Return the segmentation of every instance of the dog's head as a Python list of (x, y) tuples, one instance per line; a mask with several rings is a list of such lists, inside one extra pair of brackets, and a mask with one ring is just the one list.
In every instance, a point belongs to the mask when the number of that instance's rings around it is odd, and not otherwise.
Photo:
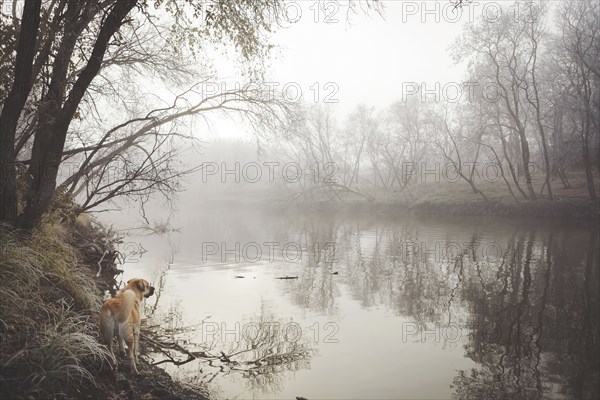
[(148, 298), (154, 294), (155, 288), (149, 284), (146, 280), (138, 278), (132, 278), (127, 283), (127, 287), (141, 294), (141, 296)]

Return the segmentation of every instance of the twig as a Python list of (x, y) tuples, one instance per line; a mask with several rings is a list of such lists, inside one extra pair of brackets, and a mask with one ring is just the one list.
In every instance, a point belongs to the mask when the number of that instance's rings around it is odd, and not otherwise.
[(99, 268), (97, 273), (96, 276), (97, 277), (99, 277), (101, 273), (102, 269), (102, 265), (101, 264), (104, 259), (104, 258), (109, 251), (110, 250), (105, 250), (101, 258), (98, 262), (97, 264)]

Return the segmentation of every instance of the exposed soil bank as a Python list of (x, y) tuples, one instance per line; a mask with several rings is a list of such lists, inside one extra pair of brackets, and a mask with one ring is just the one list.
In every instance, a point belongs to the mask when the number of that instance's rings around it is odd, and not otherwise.
[(136, 400), (138, 399), (149, 400), (157, 399), (164, 400), (189, 399), (194, 400), (209, 400), (205, 395), (172, 379), (169, 374), (159, 367), (150, 364), (140, 358), (138, 365), (141, 374), (137, 376), (130, 375), (128, 371), (128, 361), (124, 358), (119, 358), (120, 369), (124, 372), (108, 373), (99, 380), (100, 385), (89, 393), (83, 394), (81, 398), (98, 399), (104, 398), (113, 400)]

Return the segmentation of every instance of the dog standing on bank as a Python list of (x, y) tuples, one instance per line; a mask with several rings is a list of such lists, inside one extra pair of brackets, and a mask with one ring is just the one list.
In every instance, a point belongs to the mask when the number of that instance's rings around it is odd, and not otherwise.
[(120, 352), (124, 353), (124, 345), (126, 342), (128, 349), (127, 355), (129, 359), (132, 373), (139, 374), (136, 364), (137, 359), (140, 333), (140, 306), (143, 298), (148, 298), (154, 294), (155, 289), (144, 279), (135, 278), (129, 280), (126, 285), (117, 295), (117, 296), (106, 301), (101, 308), (100, 313), (100, 329), (102, 340), (107, 346), (114, 360), (116, 360), (113, 351), (113, 336), (117, 336)]

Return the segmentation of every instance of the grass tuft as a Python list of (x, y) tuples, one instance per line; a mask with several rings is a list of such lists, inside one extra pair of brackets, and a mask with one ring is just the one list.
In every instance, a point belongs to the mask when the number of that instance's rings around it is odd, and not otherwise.
[(69, 397), (69, 393), (75, 393), (96, 385), (94, 374), (108, 364), (110, 358), (105, 347), (97, 341), (97, 324), (91, 320), (91, 311), (99, 306), (100, 298), (89, 271), (79, 264), (77, 251), (68, 243), (68, 230), (59, 224), (44, 224), (26, 241), (17, 237), (17, 233), (0, 226), (1, 247), (0, 270), (0, 398), (45, 397)]

